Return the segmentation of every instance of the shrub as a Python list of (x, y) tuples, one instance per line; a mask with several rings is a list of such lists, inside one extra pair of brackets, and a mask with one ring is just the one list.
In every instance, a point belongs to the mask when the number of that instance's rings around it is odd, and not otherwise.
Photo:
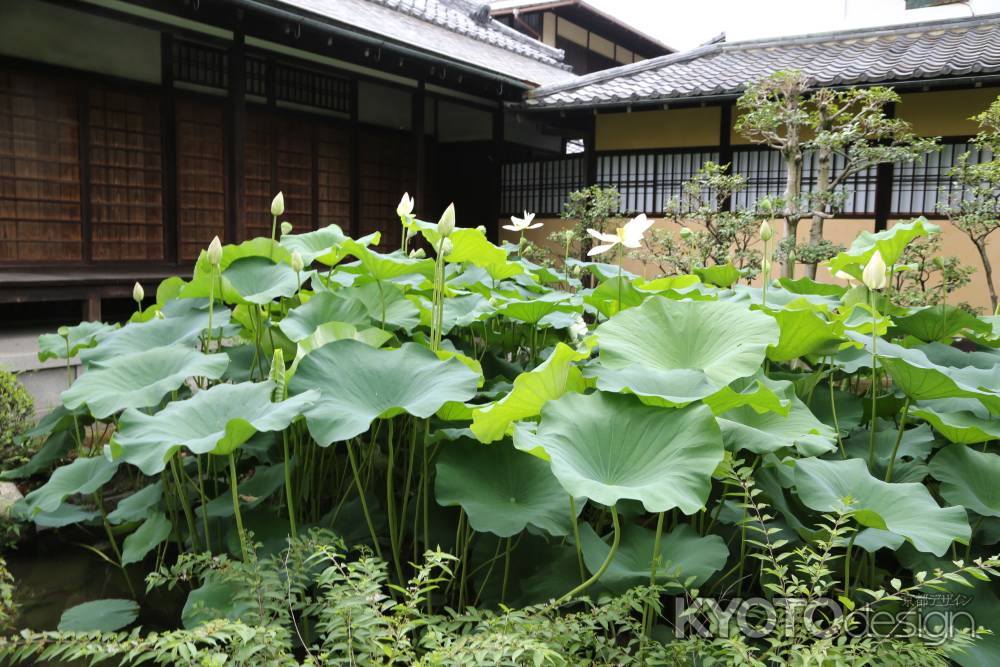
[(0, 369), (0, 467), (7, 468), (21, 463), (29, 452), (15, 443), (15, 439), (31, 428), (34, 415), (34, 403), (31, 396), (13, 373)]

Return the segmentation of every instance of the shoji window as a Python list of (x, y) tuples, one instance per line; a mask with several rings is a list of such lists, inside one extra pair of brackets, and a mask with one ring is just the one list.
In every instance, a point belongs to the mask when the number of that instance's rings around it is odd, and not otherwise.
[(501, 202), (503, 215), (520, 215), (526, 210), (542, 216), (555, 216), (560, 214), (570, 193), (585, 186), (584, 159), (577, 155), (549, 159), (505, 164), (502, 169)]
[[(836, 191), (842, 196), (836, 201), (837, 214), (857, 216), (873, 216), (875, 212), (876, 188), (876, 166), (851, 175)], [(815, 190), (818, 177), (818, 158), (814, 151), (808, 151), (804, 157), (801, 188), (803, 193), (810, 193)], [(836, 155), (833, 159), (831, 178), (837, 177), (843, 170), (845, 161), (842, 156)]]
[(938, 215), (938, 202), (946, 202), (955, 194), (957, 187), (948, 175), (951, 168), (958, 164), (960, 156), (968, 150), (970, 154), (969, 164), (974, 164), (991, 160), (993, 156), (989, 150), (980, 149), (969, 143), (943, 143), (941, 150), (928, 153), (922, 161), (895, 163), (893, 174), (891, 212), (895, 216)]
[(661, 215), (668, 200), (681, 195), (684, 183), (690, 180), (707, 161), (719, 161), (719, 152), (700, 150), (680, 150), (643, 153), (617, 153), (600, 155), (598, 159), (598, 183), (604, 187), (613, 186), (622, 194), (621, 212), (643, 212), (654, 215)]
[(782, 157), (778, 151), (770, 149), (740, 149), (733, 152), (732, 172), (747, 177), (747, 187), (733, 196), (732, 205), (734, 209), (753, 207), (761, 198), (781, 196), (784, 192), (786, 184), (786, 171)]

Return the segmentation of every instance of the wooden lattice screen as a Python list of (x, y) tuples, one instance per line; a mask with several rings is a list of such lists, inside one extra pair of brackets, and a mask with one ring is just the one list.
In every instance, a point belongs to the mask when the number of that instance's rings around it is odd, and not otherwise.
[(263, 109), (253, 109), (246, 114), (245, 175), (246, 188), (245, 201), (246, 228), (248, 237), (269, 236), (271, 231), (270, 204), (274, 194), (271, 181), (272, 145), (272, 120), (270, 112)]
[(10, 69), (0, 69), (0, 262), (80, 261), (83, 257), (79, 150), (78, 95), (67, 80), (45, 79)]
[(413, 189), (413, 148), (412, 137), (408, 133), (379, 130), (367, 128), (361, 131), (360, 142), (360, 199), (359, 234), (363, 235), (378, 231), (382, 232), (380, 247), (384, 249), (395, 249), (400, 246), (401, 230), (395, 210), (402, 193)]
[(318, 190), (318, 223), (320, 227), (332, 224), (337, 224), (346, 231), (350, 231), (350, 131), (348, 126), (325, 123), (318, 127), (316, 146), (317, 146)]
[(176, 111), (177, 163), (177, 204), (178, 234), (180, 245), (179, 258), (183, 261), (195, 260), (202, 249), (207, 247), (215, 235), (225, 239), (226, 207), (226, 179), (224, 113), (224, 103), (182, 99), (177, 101)]
[(283, 219), (291, 222), (299, 234), (314, 228), (313, 203), (313, 177), (315, 166), (313, 155), (316, 148), (314, 137), (317, 121), (297, 116), (279, 116), (276, 125), (277, 138), (276, 145), (276, 165), (277, 189), (283, 192), (286, 204)]

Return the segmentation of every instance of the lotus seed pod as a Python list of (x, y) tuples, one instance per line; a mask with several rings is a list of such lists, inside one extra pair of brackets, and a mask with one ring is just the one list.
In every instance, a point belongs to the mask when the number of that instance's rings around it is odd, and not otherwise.
[(286, 235), (291, 233), (293, 229), (293, 224), (287, 221), (283, 221), (280, 225), (281, 234)]
[(886, 287), (887, 281), (887, 267), (880, 253), (877, 249), (863, 270), (862, 279), (865, 285), (871, 290), (880, 290)]
[(689, 239), (692, 234), (691, 230), (686, 227), (680, 227), (679, 234), (682, 239)]
[(759, 229), (759, 233), (760, 237), (763, 241), (769, 241), (773, 236), (773, 231), (770, 225), (766, 219), (761, 224)]
[(437, 230), (440, 235), (444, 237), (448, 237), (454, 229), (455, 225), (455, 208), (452, 202), (446, 209), (442, 215), (437, 225)]
[(443, 256), (448, 256), (453, 250), (453, 244), (451, 240), (447, 238), (445, 238), (442, 245), (441, 249)]
[(132, 296), (133, 300), (140, 304), (144, 298), (144, 291), (140, 283), (136, 282), (133, 287)]
[(207, 252), (207, 257), (209, 261), (213, 266), (217, 266), (220, 264), (222, 255), (222, 246), (218, 236), (215, 236), (209, 246)]
[(279, 191), (272, 201), (271, 206), (271, 212), (272, 216), (277, 217), (283, 215), (285, 210), (283, 193)]
[(291, 266), (293, 270), (297, 273), (302, 271), (304, 267), (304, 262), (302, 257), (298, 250), (293, 250), (291, 256)]

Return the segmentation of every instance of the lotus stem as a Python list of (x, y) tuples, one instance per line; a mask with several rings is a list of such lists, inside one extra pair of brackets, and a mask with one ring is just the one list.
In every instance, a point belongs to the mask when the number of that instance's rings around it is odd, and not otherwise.
[(504, 561), (504, 569), (503, 576), (500, 599), (500, 603), (504, 604), (506, 600), (509, 577), (510, 570), (511, 550), (511, 537), (508, 536), (506, 539)]
[(569, 499), (573, 531), (574, 543), (578, 563), (580, 578), (581, 582), (585, 581), (586, 577), (582, 553), (575, 501), (571, 493)]
[[(658, 515), (651, 561), (651, 566), (649, 586), (652, 587), (656, 585), (656, 578), (660, 557), (660, 546), (663, 529), (665, 513), (661, 511)], [(644, 606), (643, 615), (643, 628), (646, 636), (651, 635), (653, 623), (651, 605), (647, 602)]]
[(346, 445), (349, 461), (363, 512), (373, 543), (376, 554), (380, 560), (385, 560), (382, 556), (377, 534), (374, 527), (368, 507), (355, 456), (350, 441), (346, 441)]
[(893, 473), (894, 465), (904, 432), (906, 424), (910, 402), (910, 396), (905, 399), (897, 435), (887, 469), (885, 480), (887, 482), (891, 482)]
[(293, 500), (293, 495), (291, 473), (291, 459), (289, 453), (289, 448), (287, 435), (287, 431), (282, 431), (282, 438), (284, 462), (284, 478), (286, 494), (287, 509), (288, 513), (290, 530), (293, 537), (297, 536), (297, 532), (295, 508)]
[(177, 454), (171, 460), (170, 466), (172, 475), (185, 518), (187, 523), (192, 545), (195, 551), (200, 551), (200, 547), (192, 511), (187, 494), (180, 479), (178, 469)]
[(833, 383), (834, 371), (831, 357), (827, 359), (830, 367), (830, 375), (828, 379), (828, 383), (832, 417), (840, 451), (843, 459), (847, 458), (844, 444), (837, 414), (835, 396)]
[(122, 555), (114, 535), (107, 517), (107, 513), (103, 505), (102, 499), (99, 492), (94, 492), (93, 498), (102, 516), (102, 522), (113, 552), (117, 560), (118, 566), (122, 573), (128, 588), (133, 598), (137, 597), (136, 592), (131, 582), (124, 564), (122, 562)]
[(203, 474), (202, 463), (199, 455), (195, 455), (196, 465), (197, 465), (198, 485), (199, 494), (202, 505), (201, 510), (206, 544), (206, 548), (210, 554), (212, 551), (207, 509), (207, 497), (204, 490)]
[(877, 316), (875, 294), (874, 290), (870, 290), (870, 303), (872, 310), (872, 344), (871, 405), (871, 414), (869, 440), (869, 447), (867, 461), (869, 469), (873, 466), (875, 451), (877, 420), (877, 336)]
[(249, 552), (239, 504), (238, 483), (236, 469), (235, 458), (231, 452), (228, 456), (230, 473), (230, 482), (234, 513), (237, 525), (238, 536), (240, 540), (242, 557), (244, 562), (249, 562)]
[(610, 565), (614, 558), (620, 545), (621, 535), (621, 529), (619, 517), (615, 505), (610, 506), (614, 530), (613, 541), (607, 556), (605, 560), (599, 568), (590, 578), (566, 593), (556, 601), (556, 604), (560, 604), (577, 596), (586, 590), (599, 580)]
[(396, 513), (394, 483), (395, 451), (394, 438), (394, 422), (391, 417), (388, 421), (387, 446), (386, 502), (386, 510), (389, 528), (390, 546), (393, 558), (393, 562), (400, 585), (405, 585), (401, 564), (400, 547), (400, 523), (397, 518)]
[(856, 530), (852, 535), (852, 536), (847, 546), (845, 558), (845, 570), (844, 581), (845, 597), (850, 598), (851, 584), (850, 586), (851, 570), (851, 562), (853, 546), (858, 533)]

